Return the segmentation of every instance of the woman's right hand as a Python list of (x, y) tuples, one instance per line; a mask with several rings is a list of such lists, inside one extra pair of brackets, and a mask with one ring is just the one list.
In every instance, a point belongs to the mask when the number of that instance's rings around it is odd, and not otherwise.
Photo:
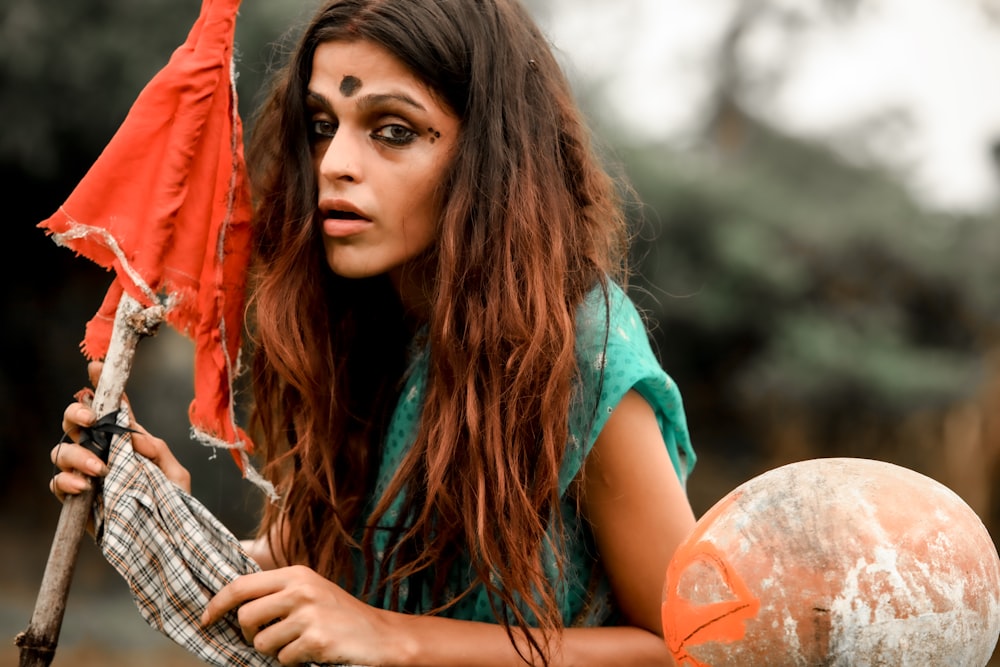
[[(50, 481), (50, 491), (61, 501), (68, 495), (77, 495), (91, 486), (91, 477), (107, 475), (108, 468), (96, 454), (78, 444), (82, 428), (93, 426), (97, 417), (88, 405), (78, 401), (69, 405), (64, 412), (62, 423), (63, 430), (72, 442), (58, 444), (52, 449), (50, 458), (59, 471)], [(137, 423), (129, 406), (130, 426), (133, 430), (132, 437), (133, 450), (150, 460), (162, 470), (167, 478), (184, 490), (190, 492), (190, 473), (178, 462), (165, 441), (152, 435)], [(99, 362), (91, 362), (88, 367), (91, 380), (96, 386), (103, 365)]]

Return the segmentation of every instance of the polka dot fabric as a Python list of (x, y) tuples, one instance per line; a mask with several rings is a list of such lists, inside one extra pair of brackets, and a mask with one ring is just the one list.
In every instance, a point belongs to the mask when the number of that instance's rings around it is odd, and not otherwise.
[[(577, 352), (579, 376), (569, 419), (570, 437), (560, 475), (561, 509), (566, 534), (567, 570), (559, 582), (553, 556), (546, 565), (557, 586), (564, 622), (568, 625), (598, 626), (614, 618), (608, 580), (595, 558), (596, 550), (586, 524), (568, 490), (605, 423), (624, 395), (634, 388), (652, 405), (671, 459), (682, 484), (696, 460), (689, 439), (681, 397), (675, 384), (660, 366), (650, 346), (644, 322), (630, 299), (618, 285), (609, 281), (607, 289), (596, 287), (578, 310)], [(373, 500), (381, 496), (411, 444), (418, 426), (427, 373), (427, 350), (419, 350), (413, 360), (411, 370), (390, 423)], [(466, 620), (497, 622), (486, 592), (481, 587), (449, 609), (445, 615)], [(429, 591), (403, 591), (407, 609), (418, 613), (430, 609)], [(375, 533), (376, 567), (388, 571), (393, 564), (383, 562), (388, 543), (387, 531)], [(452, 574), (452, 589), (457, 593), (466, 589), (471, 572), (467, 567)], [(386, 519), (391, 524), (398, 518), (399, 497)], [(386, 607), (389, 598), (369, 602)]]

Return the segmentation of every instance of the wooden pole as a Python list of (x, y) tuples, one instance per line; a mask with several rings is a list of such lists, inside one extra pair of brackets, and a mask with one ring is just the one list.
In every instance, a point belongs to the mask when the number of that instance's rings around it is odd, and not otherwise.
[[(15, 643), (20, 649), (20, 667), (47, 667), (54, 657), (73, 572), (96, 492), (94, 484), (91, 489), (74, 496), (67, 496), (64, 501), (31, 620), (27, 629), (15, 637)], [(119, 303), (109, 348), (95, 392), (92, 407), (98, 419), (119, 409), (138, 341), (141, 337), (153, 334), (163, 319), (164, 310), (160, 305), (144, 309), (138, 302), (124, 293)]]

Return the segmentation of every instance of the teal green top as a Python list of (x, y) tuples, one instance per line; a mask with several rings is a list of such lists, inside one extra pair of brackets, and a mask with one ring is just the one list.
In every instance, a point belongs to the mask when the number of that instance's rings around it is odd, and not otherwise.
[[(596, 287), (578, 310), (576, 347), (580, 379), (569, 417), (570, 437), (560, 475), (561, 508), (566, 535), (567, 571), (556, 587), (566, 626), (597, 626), (613, 620), (614, 612), (607, 578), (601, 566), (588, 527), (568, 489), (614, 408), (631, 388), (637, 390), (654, 409), (667, 451), (683, 485), (695, 461), (678, 388), (660, 365), (651, 349), (645, 324), (632, 302), (618, 285), (609, 282), (607, 303), (603, 289)], [(427, 350), (421, 351), (415, 359), (391, 420), (373, 498), (380, 498), (415, 437), (425, 389), (427, 370)], [(444, 612), (448, 617), (497, 623), (485, 590), (481, 587)], [(404, 608), (417, 614), (430, 608), (429, 591), (411, 591), (401, 590)], [(383, 560), (388, 541), (387, 531), (375, 531), (376, 568), (390, 567)], [(455, 574), (453, 589), (456, 594), (466, 589), (472, 571)], [(391, 509), (385, 520), (394, 523), (402, 499), (398, 497), (395, 509)], [(368, 599), (377, 606), (388, 606), (388, 594), (385, 600)], [(553, 582), (558, 578), (553, 564), (551, 571)]]

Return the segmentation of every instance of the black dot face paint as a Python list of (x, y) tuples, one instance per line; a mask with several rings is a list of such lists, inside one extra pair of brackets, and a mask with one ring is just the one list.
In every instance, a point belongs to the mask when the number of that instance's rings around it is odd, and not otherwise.
[(428, 127), (427, 131), (430, 136), (430, 143), (434, 144), (433, 143), (442, 136), (440, 132), (431, 127)]
[(351, 97), (362, 87), (362, 83), (360, 79), (351, 75), (347, 75), (342, 78), (339, 90), (346, 97)]

